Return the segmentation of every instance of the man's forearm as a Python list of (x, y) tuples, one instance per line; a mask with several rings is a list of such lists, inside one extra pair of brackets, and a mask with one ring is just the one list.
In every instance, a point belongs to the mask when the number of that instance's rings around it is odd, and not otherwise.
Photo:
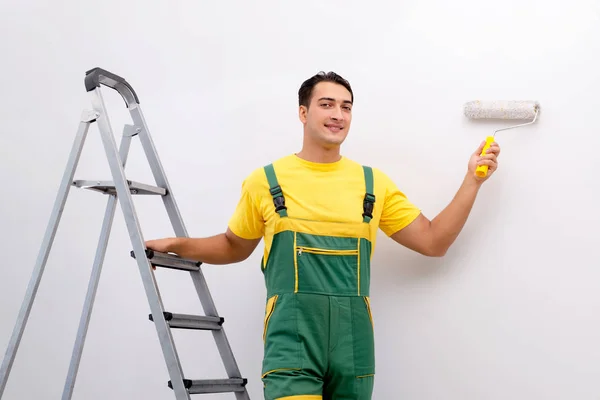
[(432, 239), (434, 244), (435, 253), (443, 255), (455, 241), (465, 224), (471, 211), (481, 185), (472, 176), (466, 176), (461, 186), (448, 206), (438, 215), (431, 221), (431, 230), (433, 237)]
[(225, 234), (221, 234), (204, 238), (196, 238), (178, 237), (170, 239), (169, 252), (175, 253), (181, 257), (198, 261), (209, 264), (218, 265), (229, 264), (239, 262), (244, 260), (246, 255), (241, 253), (234, 248)]

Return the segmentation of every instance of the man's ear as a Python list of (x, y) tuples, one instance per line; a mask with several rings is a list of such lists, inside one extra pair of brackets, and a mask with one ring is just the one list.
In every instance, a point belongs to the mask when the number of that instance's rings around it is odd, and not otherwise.
[(299, 118), (302, 123), (306, 123), (307, 117), (307, 113), (308, 111), (307, 107), (303, 106), (300, 106), (299, 109)]

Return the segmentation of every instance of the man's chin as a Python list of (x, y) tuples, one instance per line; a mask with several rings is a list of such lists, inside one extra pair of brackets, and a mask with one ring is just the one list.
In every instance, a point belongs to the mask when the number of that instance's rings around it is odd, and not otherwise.
[(327, 132), (322, 138), (325, 142), (338, 145), (343, 143), (347, 135), (343, 132), (335, 133)]
[(331, 149), (338, 147), (344, 142), (344, 138), (326, 138), (322, 143), (326, 148)]

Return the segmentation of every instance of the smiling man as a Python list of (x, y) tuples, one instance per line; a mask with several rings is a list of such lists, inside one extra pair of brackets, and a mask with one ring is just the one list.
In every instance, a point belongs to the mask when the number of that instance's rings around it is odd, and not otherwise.
[[(242, 185), (241, 197), (225, 232), (208, 238), (170, 238), (147, 241), (146, 246), (157, 251), (170, 252), (209, 264), (228, 264), (243, 261), (249, 257), (263, 237), (265, 246), (261, 265), (267, 290), (263, 337), (264, 353), (262, 376), (265, 400), (371, 399), (374, 382), (375, 368), (373, 319), (369, 300), (371, 261), (378, 228), (398, 243), (426, 256), (436, 257), (443, 256), (462, 230), (482, 183), (495, 173), (500, 148), (494, 143), (481, 158), (484, 141), (471, 156), (463, 182), (450, 204), (432, 220), (427, 219), (386, 174), (375, 168), (364, 166), (341, 155), (340, 147), (348, 135), (352, 119), (354, 95), (349, 83), (336, 73), (318, 73), (304, 82), (299, 89), (299, 117), (304, 129), (303, 147), (298, 153), (288, 155), (250, 173)], [(474, 174), (477, 165), (488, 165), (488, 175), (481, 179)]]

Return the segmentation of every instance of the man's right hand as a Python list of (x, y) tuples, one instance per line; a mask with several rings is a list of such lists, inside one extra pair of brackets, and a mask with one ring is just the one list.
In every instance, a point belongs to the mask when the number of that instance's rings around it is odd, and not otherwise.
[(170, 252), (173, 246), (175, 238), (165, 238), (161, 239), (158, 239), (146, 241), (145, 244), (146, 248), (162, 253), (166, 253)]

